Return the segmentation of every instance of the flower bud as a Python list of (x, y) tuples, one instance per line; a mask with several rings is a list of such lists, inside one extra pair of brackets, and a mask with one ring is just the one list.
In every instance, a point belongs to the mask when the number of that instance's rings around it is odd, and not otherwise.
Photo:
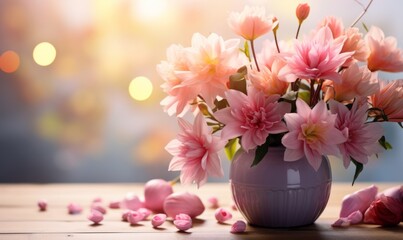
[(179, 213), (181, 214), (176, 215), (174, 219), (175, 220), (187, 220), (191, 221), (191, 217), (188, 215), (183, 213)]
[(167, 214), (158, 214), (154, 215), (151, 221), (153, 227), (155, 228), (161, 225), (165, 222), (167, 216), (165, 215)]
[(204, 205), (200, 199), (197, 195), (186, 192), (184, 193), (174, 193), (170, 195), (165, 199), (164, 204), (164, 210), (167, 215), (171, 217), (174, 217), (179, 214), (182, 213), (186, 214), (193, 218), (203, 213), (205, 209)]
[(130, 211), (127, 215), (127, 219), (130, 224), (133, 225), (137, 224), (139, 221), (143, 220), (143, 214), (139, 213), (141, 212), (135, 211)]
[(192, 226), (192, 220), (184, 220), (178, 219), (180, 220), (174, 220), (173, 222), (174, 224), (179, 230), (184, 231), (185, 231), (191, 228)]
[(99, 224), (104, 218), (102, 213), (96, 210), (91, 210), (91, 212), (88, 216), (87, 218), (95, 224)]
[(223, 208), (218, 208), (215, 212), (215, 216), (216, 220), (220, 223), (222, 223), (226, 221), (231, 219), (232, 218), (232, 214), (227, 210)]
[(231, 227), (231, 228), (230, 232), (233, 233), (240, 233), (245, 232), (246, 228), (246, 223), (244, 221), (240, 220), (236, 221)]
[(134, 210), (127, 209), (123, 211), (122, 214), (122, 221), (128, 221), (128, 217), (129, 213), (133, 211)]
[(151, 214), (151, 211), (149, 209), (145, 208), (139, 208), (137, 211), (143, 215), (143, 219), (141, 220), (144, 220), (148, 218)]
[(170, 183), (164, 180), (160, 179), (152, 179), (145, 184), (144, 194), (145, 200), (145, 207), (155, 212), (163, 212), (163, 207), (164, 201), (166, 197), (173, 193), (173, 191), (172, 187)]
[(68, 213), (71, 214), (80, 214), (82, 211), (83, 210), (81, 206), (75, 203), (70, 203), (70, 205), (69, 203), (67, 207), (68, 209)]
[(39, 208), (40, 211), (46, 211), (47, 207), (47, 201), (43, 199), (42, 199), (38, 201), (37, 204)]
[(211, 197), (208, 199), (209, 205), (209, 207), (215, 209), (219, 207), (219, 205), (218, 198), (216, 197)]
[(360, 190), (353, 193), (345, 196), (343, 199), (340, 213), (340, 217), (348, 217), (349, 215), (359, 209), (361, 213), (364, 213), (369, 206), (375, 199), (378, 189), (375, 185), (371, 185), (371, 186)]
[(310, 6), (306, 3), (302, 4), (299, 4), (297, 7), (296, 11), (296, 15), (299, 21), (299, 23), (301, 23), (308, 17), (310, 10)]
[(112, 200), (111, 202), (110, 200), (109, 207), (109, 208), (114, 209), (119, 209), (120, 207), (120, 201), (118, 200)]
[(100, 202), (95, 202), (91, 205), (91, 209), (96, 210), (102, 213), (102, 214), (106, 214), (106, 210), (102, 205)]

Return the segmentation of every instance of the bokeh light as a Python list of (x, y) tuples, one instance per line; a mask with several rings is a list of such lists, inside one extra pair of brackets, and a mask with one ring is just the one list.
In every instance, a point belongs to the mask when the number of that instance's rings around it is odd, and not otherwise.
[(147, 21), (148, 20), (152, 20), (157, 18), (161, 16), (166, 10), (168, 6), (168, 1), (166, 0), (137, 0), (139, 1), (135, 1), (135, 3), (133, 6), (133, 14), (139, 19)]
[(144, 76), (140, 76), (135, 78), (130, 82), (129, 87), (129, 93), (132, 98), (138, 101), (143, 101), (148, 99), (151, 95), (153, 91), (153, 86), (150, 80)]
[(7, 73), (11, 73), (16, 71), (18, 68), (20, 64), (20, 60), (19, 55), (15, 52), (10, 50), (3, 53), (0, 58), (0, 69), (5, 72)]
[(56, 50), (54, 46), (51, 43), (47, 42), (41, 42), (43, 43), (40, 43), (34, 48), (33, 55), (34, 60), (38, 65), (43, 66), (47, 66), (49, 65), (55, 60), (56, 56)]

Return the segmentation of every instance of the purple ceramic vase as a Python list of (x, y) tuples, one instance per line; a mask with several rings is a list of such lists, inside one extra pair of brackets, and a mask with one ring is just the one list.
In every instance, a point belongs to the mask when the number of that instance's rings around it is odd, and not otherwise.
[(249, 224), (262, 227), (270, 227), (274, 228), (287, 227), (294, 227), (312, 224), (320, 215), (326, 206), (329, 198), (332, 180), (330, 166), (327, 157), (324, 157), (318, 172), (314, 170), (305, 157), (299, 160), (292, 162), (283, 161), (285, 148), (281, 146), (279, 147), (270, 147), (268, 152), (259, 164), (250, 168), (254, 158), (254, 152), (238, 152), (231, 163), (230, 174), (230, 181), (233, 197), (236, 205)]

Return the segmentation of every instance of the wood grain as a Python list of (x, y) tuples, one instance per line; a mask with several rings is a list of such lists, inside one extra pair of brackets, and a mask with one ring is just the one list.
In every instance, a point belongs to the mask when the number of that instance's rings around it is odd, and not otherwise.
[[(132, 192), (139, 196), (143, 196), (143, 184), (0, 184), (0, 239), (56, 239), (185, 239), (335, 239), (403, 239), (403, 224), (393, 228), (389, 228), (372, 225), (359, 225), (344, 229), (335, 229), (330, 226), (337, 218), (342, 198), (347, 194), (371, 184), (356, 184), (353, 188), (350, 184), (334, 183), (329, 202), (327, 207), (315, 224), (303, 227), (288, 229), (267, 229), (248, 226), (246, 233), (234, 235), (229, 232), (231, 223), (238, 219), (244, 219), (238, 211), (232, 211), (234, 218), (227, 224), (218, 224), (214, 217), (214, 209), (206, 208), (205, 212), (194, 221), (194, 226), (186, 233), (178, 232), (170, 220), (159, 229), (153, 229), (149, 220), (140, 222), (137, 226), (131, 226), (126, 222), (121, 221), (121, 209), (108, 209), (102, 224), (94, 226), (86, 218), (92, 200), (97, 197), (101, 197), (105, 206), (112, 200), (122, 199), (128, 192)], [(199, 189), (194, 186), (182, 186), (178, 185), (174, 187), (176, 192), (187, 191), (197, 194), (207, 206), (208, 198), (212, 196), (218, 197), (220, 205), (230, 209), (232, 202), (229, 184), (207, 184)], [(78, 215), (68, 215), (66, 206), (71, 202), (78, 203), (84, 207), (83, 213)], [(39, 211), (36, 204), (38, 199), (48, 199), (48, 210), (44, 212)], [(398, 184), (393, 182), (386, 184), (376, 184), (381, 191), (387, 188)]]

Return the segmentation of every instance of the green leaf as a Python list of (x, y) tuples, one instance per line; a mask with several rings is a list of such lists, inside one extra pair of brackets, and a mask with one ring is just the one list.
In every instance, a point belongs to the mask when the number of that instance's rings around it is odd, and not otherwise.
[(249, 61), (251, 61), (251, 57), (250, 54), (248, 41), (245, 41), (244, 46), (243, 52), (244, 52), (247, 57), (248, 57)]
[(366, 32), (369, 32), (369, 30), (365, 23), (362, 23), (363, 26)]
[(217, 111), (218, 110), (223, 109), (229, 106), (228, 101), (225, 99), (218, 100), (216, 99), (215, 98), (214, 103), (216, 107), (213, 111)]
[(263, 144), (257, 147), (255, 154), (255, 157), (253, 162), (251, 166), (251, 167), (255, 166), (261, 161), (268, 151), (269, 146), (269, 142), (267, 138), (266, 140), (267, 141)]
[(229, 140), (227, 144), (225, 146), (224, 150), (226, 155), (229, 160), (232, 160), (235, 154), (239, 148), (238, 139), (239, 138), (236, 138)]
[(392, 149), (392, 145), (388, 142), (386, 140), (385, 136), (382, 136), (378, 141), (382, 147), (386, 150)]
[(363, 168), (363, 164), (357, 161), (351, 157), (350, 158), (351, 160), (356, 167), (353, 180), (352, 184), (353, 186), (355, 182), (361, 172), (362, 172)]

